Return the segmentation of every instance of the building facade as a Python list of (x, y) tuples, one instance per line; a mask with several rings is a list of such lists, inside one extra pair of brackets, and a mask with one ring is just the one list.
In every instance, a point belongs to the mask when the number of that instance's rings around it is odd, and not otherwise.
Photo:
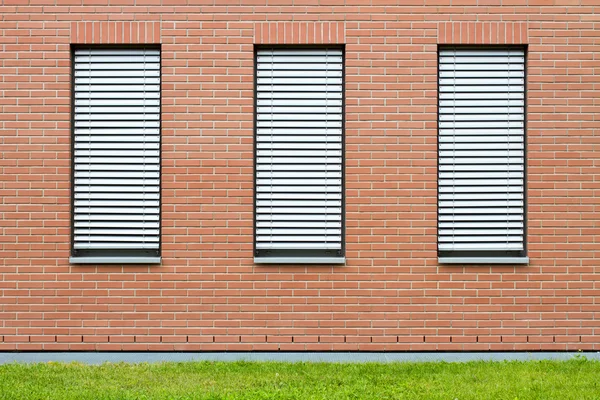
[(600, 4), (595, 0), (196, 0), (5, 0), (0, 8), (0, 126), (0, 350), (147, 351), (390, 351), (599, 350), (600, 344)]

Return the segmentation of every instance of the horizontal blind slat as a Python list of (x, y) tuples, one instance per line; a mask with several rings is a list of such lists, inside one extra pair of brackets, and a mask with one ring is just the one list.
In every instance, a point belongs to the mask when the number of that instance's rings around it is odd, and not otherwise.
[(256, 250), (340, 250), (342, 238), (342, 206), (343, 202), (342, 177), (343, 166), (342, 151), (342, 123), (343, 119), (342, 96), (343, 63), (341, 50), (327, 49), (266, 49), (257, 51), (256, 102), (256, 204)]
[(513, 49), (470, 49), (449, 48), (440, 50), (439, 63), (439, 104), (438, 177), (438, 250), (443, 251), (511, 251), (524, 249), (524, 161), (524, 109), (525, 59), (523, 50)]
[(153, 49), (77, 49), (74, 56), (74, 201), (74, 250), (158, 250), (160, 240), (160, 51)]

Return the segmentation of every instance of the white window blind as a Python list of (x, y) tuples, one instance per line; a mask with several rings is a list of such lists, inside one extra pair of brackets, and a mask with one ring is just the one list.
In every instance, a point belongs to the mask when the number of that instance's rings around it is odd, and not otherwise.
[(524, 115), (525, 99), (525, 55), (523, 49), (495, 48), (486, 49), (444, 48), (439, 51), (439, 82), (438, 249), (440, 253), (470, 255), (504, 256), (524, 253), (525, 217), (525, 146)]
[(329, 256), (338, 257), (343, 253), (343, 55), (342, 49), (264, 49), (256, 52), (256, 114), (255, 247), (257, 256), (325, 257)]
[(79, 49), (74, 52), (74, 147), (73, 256), (117, 256), (158, 255), (160, 239), (160, 49)]

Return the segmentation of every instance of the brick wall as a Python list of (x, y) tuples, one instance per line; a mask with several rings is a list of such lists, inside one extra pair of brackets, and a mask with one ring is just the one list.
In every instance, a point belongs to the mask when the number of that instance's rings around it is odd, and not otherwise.
[[(288, 0), (198, 0), (122, 0), (5, 0), (0, 9), (0, 350), (373, 350), (377, 351), (486, 350), (600, 350), (600, 316), (600, 15), (597, 0)], [(253, 264), (253, 48), (257, 43), (342, 43), (346, 45), (346, 266), (261, 266)], [(68, 261), (70, 246), (70, 45), (78, 43), (160, 43), (162, 47), (162, 186), (163, 261), (161, 266), (70, 265)], [(528, 43), (527, 141), (529, 266), (440, 266), (436, 256), (436, 177), (437, 43)]]

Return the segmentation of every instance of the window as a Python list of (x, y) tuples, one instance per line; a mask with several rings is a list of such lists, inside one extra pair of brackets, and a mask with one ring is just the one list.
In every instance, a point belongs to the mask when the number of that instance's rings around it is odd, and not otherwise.
[(72, 263), (154, 263), (160, 261), (160, 50), (156, 48), (115, 49), (99, 48), (77, 48), (73, 55), (73, 198)]
[(255, 263), (344, 263), (344, 224), (343, 209), (344, 199), (343, 136), (344, 120), (343, 77), (344, 73), (343, 50), (339, 48), (261, 48), (256, 52), (255, 175)]
[(438, 255), (440, 263), (526, 263), (525, 238), (525, 53), (523, 48), (490, 48), (446, 47), (439, 50), (439, 120), (438, 155)]

